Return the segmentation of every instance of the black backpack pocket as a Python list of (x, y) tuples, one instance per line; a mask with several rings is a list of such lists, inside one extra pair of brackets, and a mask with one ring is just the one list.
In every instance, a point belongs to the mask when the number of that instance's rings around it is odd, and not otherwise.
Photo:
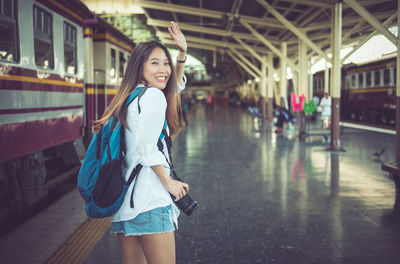
[(106, 208), (114, 204), (115, 201), (120, 197), (123, 192), (123, 187), (126, 183), (122, 173), (122, 166), (121, 168), (123, 158), (119, 157), (101, 166), (99, 170), (98, 178), (95, 185), (93, 192), (93, 199), (95, 204), (101, 208)]

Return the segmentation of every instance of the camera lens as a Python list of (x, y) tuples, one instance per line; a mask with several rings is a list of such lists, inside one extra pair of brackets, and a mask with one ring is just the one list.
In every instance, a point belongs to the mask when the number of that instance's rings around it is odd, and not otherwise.
[(198, 208), (198, 203), (194, 200), (192, 200), (192, 203), (187, 207), (186, 211), (184, 211), (185, 214), (189, 216)]
[[(175, 203), (179, 209), (189, 216), (199, 207), (198, 203), (194, 200), (192, 198), (187, 192), (183, 197), (176, 202)], [(175, 173), (174, 175), (176, 179), (177, 180), (183, 182), (181, 178), (179, 178)], [(170, 194), (172, 198), (172, 199), (174, 202), (176, 198), (174, 195)]]
[[(184, 196), (176, 202), (177, 207), (187, 215), (189, 216), (190, 215), (198, 208), (198, 203), (194, 200), (192, 198), (189, 194), (187, 194)], [(174, 200), (175, 198), (172, 194), (171, 196), (173, 199)]]

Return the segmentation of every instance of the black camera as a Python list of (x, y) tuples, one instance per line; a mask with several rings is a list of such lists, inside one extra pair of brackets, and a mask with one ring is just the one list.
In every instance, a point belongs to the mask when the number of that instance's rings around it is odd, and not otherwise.
[[(197, 202), (187, 193), (182, 197), (182, 198), (175, 202), (176, 197), (170, 193), (171, 197), (179, 209), (183, 212), (188, 216), (190, 216), (198, 207), (199, 206)], [(175, 175), (175, 179), (179, 181), (184, 182), (179, 177)]]

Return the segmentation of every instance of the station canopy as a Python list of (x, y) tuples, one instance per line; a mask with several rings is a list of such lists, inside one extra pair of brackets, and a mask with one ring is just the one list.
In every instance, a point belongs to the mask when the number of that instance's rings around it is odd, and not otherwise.
[[(287, 49), (287, 64), (295, 70), (298, 63), (298, 44), (300, 38), (307, 46), (307, 57), (318, 56), (330, 60), (327, 55), (330, 51), (332, 36), (332, 21), (334, 4), (339, 1), (327, 0), (183, 0), (87, 0), (83, 1), (90, 6), (90, 2), (107, 2), (116, 6), (122, 5), (123, 10), (128, 10), (132, 5), (141, 8), (146, 18), (146, 24), (154, 29), (157, 37), (165, 44), (173, 44), (167, 30), (172, 20), (177, 22), (185, 35), (188, 43), (190, 53), (197, 54), (201, 53), (208, 71), (225, 75), (236, 76), (234, 82), (247, 79), (249, 75), (237, 61), (241, 62), (245, 65), (250, 63), (259, 68), (260, 64), (259, 57), (265, 55), (274, 57), (274, 66), (278, 67), (281, 54), (281, 43), (286, 41)], [(398, 38), (387, 29), (397, 24), (397, 0), (343, 0), (342, 9), (342, 46), (356, 46), (377, 34), (382, 34), (393, 42)]]

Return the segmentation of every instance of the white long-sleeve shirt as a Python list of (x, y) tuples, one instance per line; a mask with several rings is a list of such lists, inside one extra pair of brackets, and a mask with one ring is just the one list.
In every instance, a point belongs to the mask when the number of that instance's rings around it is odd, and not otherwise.
[[(173, 211), (173, 221), (177, 226), (177, 219), (179, 215), (179, 210), (175, 205), (171, 198), (169, 193), (165, 188), (160, 180), (151, 167), (155, 165), (163, 165), (168, 175), (170, 174), (170, 169), (165, 157), (170, 159), (164, 137), (162, 140), (164, 146), (163, 150), (166, 156), (158, 150), (157, 143), (165, 121), (167, 104), (166, 98), (161, 90), (153, 87), (149, 87), (141, 98), (139, 103), (141, 112), (138, 111), (138, 100), (136, 97), (128, 107), (127, 118), (127, 123), (130, 129), (125, 129), (126, 151), (126, 159), (127, 167), (123, 169), (126, 181), (138, 163), (144, 165), (139, 174), (129, 187), (121, 207), (111, 218), (112, 222), (128, 220), (135, 218), (138, 214), (160, 207), (172, 205)], [(131, 194), (134, 186), (133, 198), (134, 208), (130, 208)], [(184, 82), (178, 86), (180, 91), (184, 90), (186, 81), (184, 77)], [(169, 130), (167, 126), (168, 135)]]

